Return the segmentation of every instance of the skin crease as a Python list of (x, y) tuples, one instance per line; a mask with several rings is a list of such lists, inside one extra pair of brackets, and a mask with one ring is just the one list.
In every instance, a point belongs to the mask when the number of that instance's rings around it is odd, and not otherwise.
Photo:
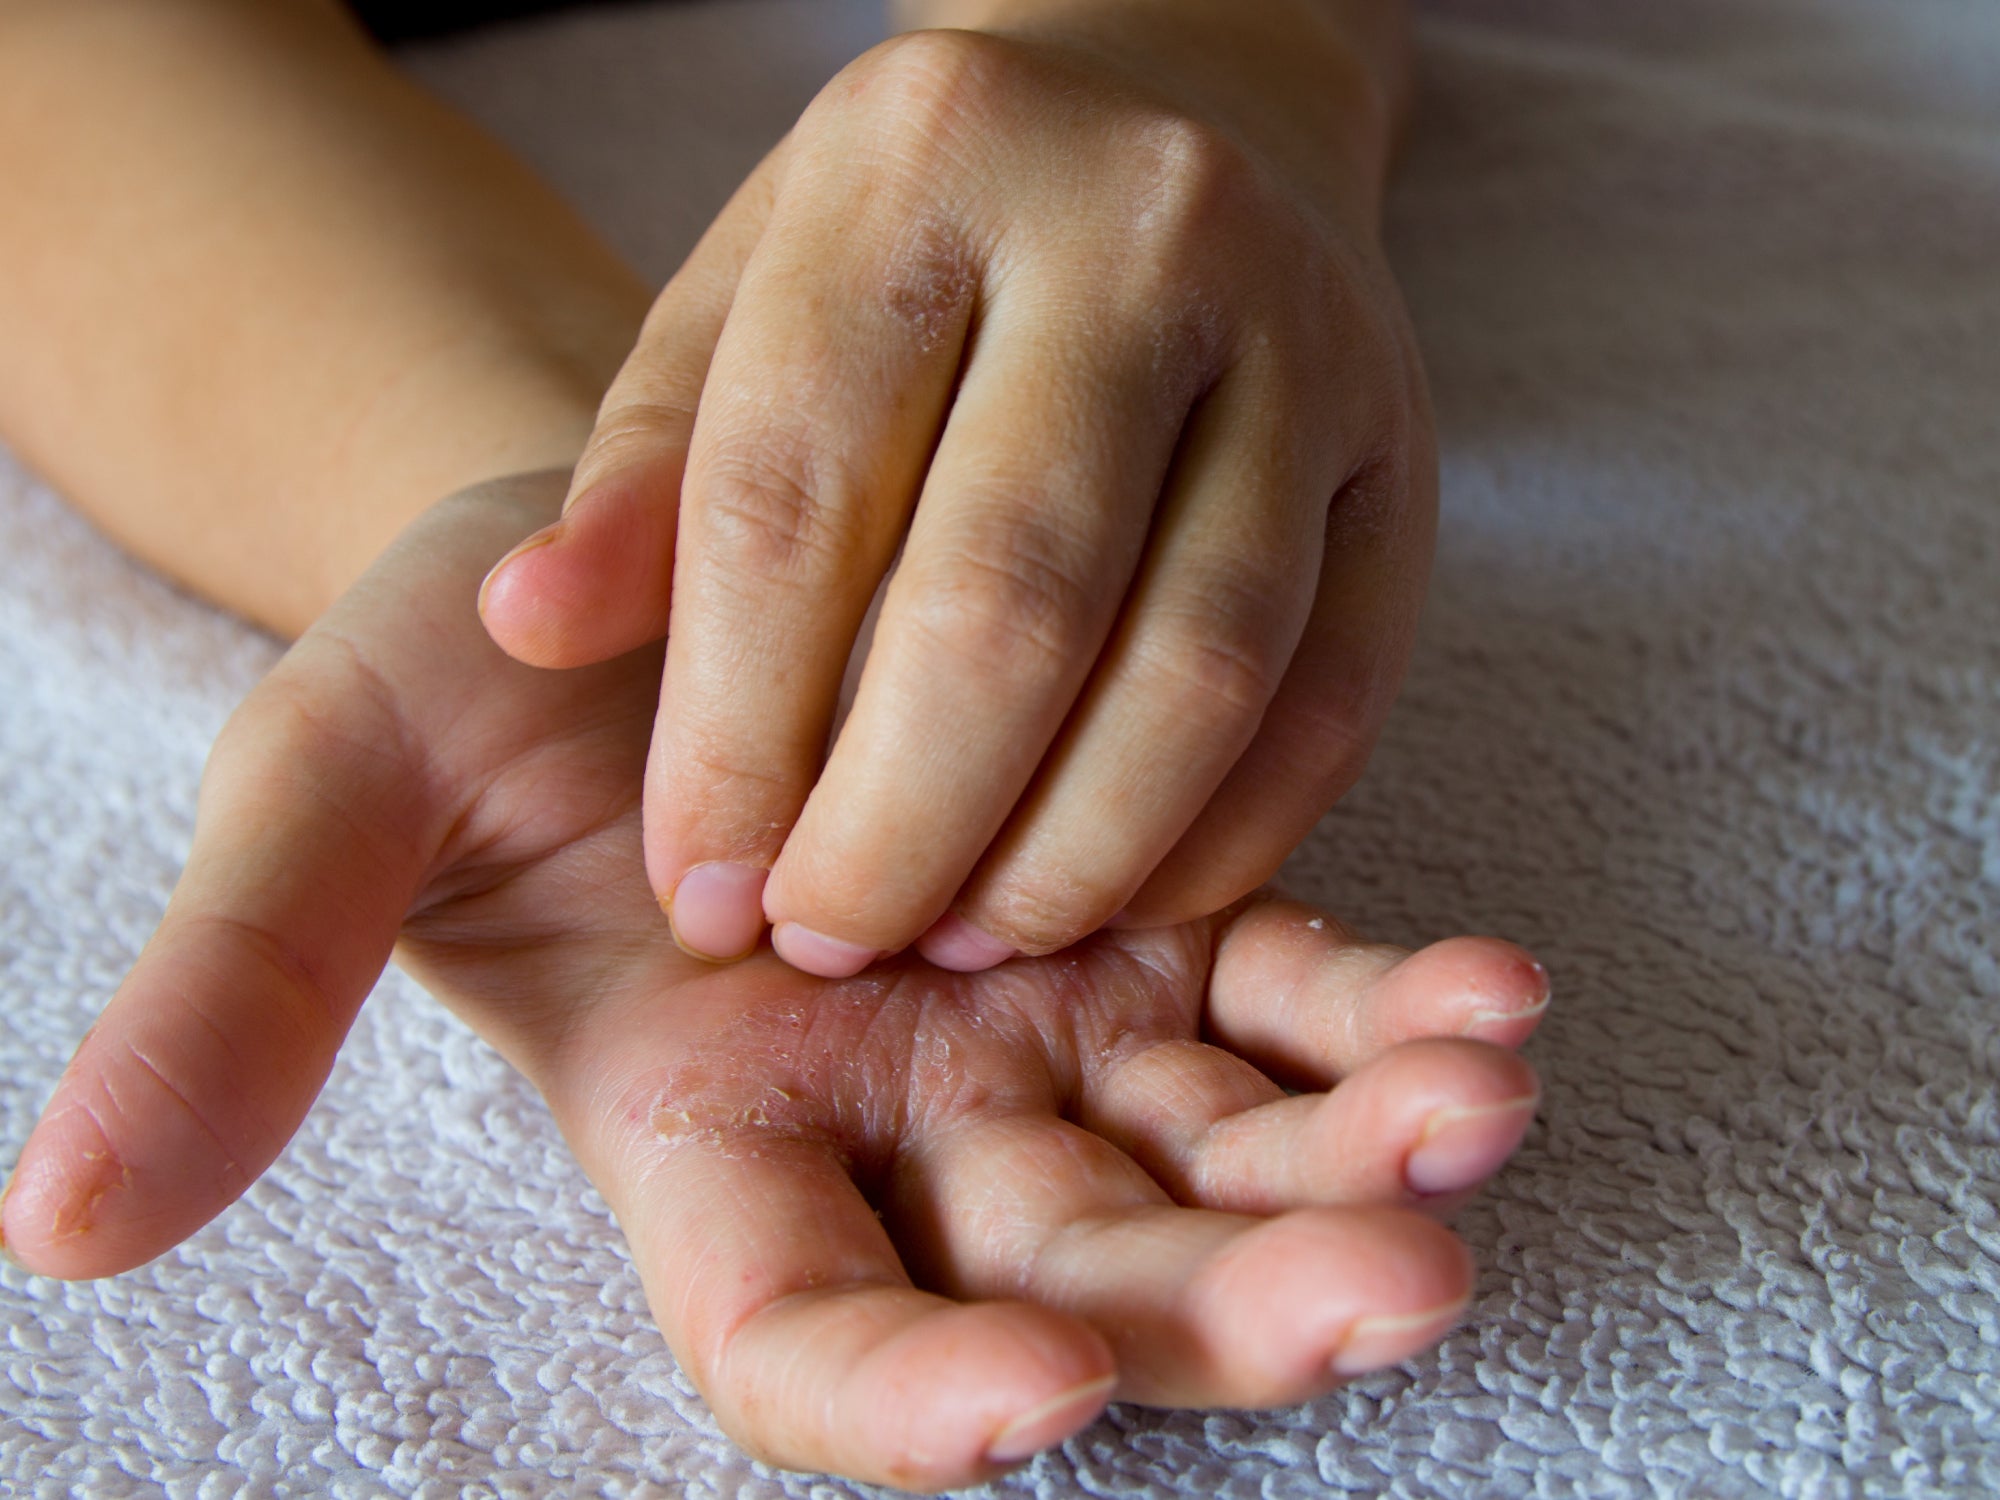
[[(1361, 770), (1401, 678), (1422, 597), (1434, 526), (1434, 441), (1419, 359), (1379, 244), (1379, 198), (1407, 80), (1398, 6), (1308, 1), (964, 0), (903, 7), (908, 31), (842, 70), (748, 183), (666, 291), (602, 406), (561, 521), (488, 579), (482, 613), (497, 642), (524, 662), (576, 666), (667, 636), (666, 701), (648, 764), (647, 871), (684, 947), (719, 960), (754, 950), (767, 921), (782, 958), (832, 977), (911, 946), (957, 969), (1058, 949), (1108, 922), (1171, 923), (1215, 910), (1261, 884)], [(852, 709), (827, 751), (841, 678), (870, 599), (897, 557)]]
[[(487, 486), (433, 509), (300, 641), (230, 721), (205, 779), (194, 853), (161, 927), (55, 1091), (0, 1210), (10, 1253), (45, 1275), (105, 1275), (164, 1251), (226, 1205), (267, 1165), (301, 1119), (391, 944), (399, 960), (534, 1081), (626, 1232), (660, 1327), (732, 1436), (771, 1462), (924, 1489), (969, 1484), (1086, 1424), (1109, 1398), (1202, 1406), (1289, 1403), (1414, 1352), (1451, 1326), (1470, 1285), (1464, 1250), (1435, 1222), (1513, 1149), (1534, 1111), (1534, 1074), (1513, 1054), (1546, 1003), (1546, 975), (1510, 944), (1459, 938), (1416, 954), (1365, 944), (1307, 908), (1264, 899), (1199, 924), (1101, 936), (1061, 955), (958, 976), (907, 958), (847, 982), (806, 977), (767, 954), (728, 969), (701, 964), (674, 948), (639, 880), (637, 782), (657, 687), (656, 652), (559, 675), (511, 664), (484, 637), (471, 606), (475, 580), (508, 544), (552, 512), (562, 474)], [(1414, 1191), (1420, 1155), (1455, 1130), (1455, 1180)]]

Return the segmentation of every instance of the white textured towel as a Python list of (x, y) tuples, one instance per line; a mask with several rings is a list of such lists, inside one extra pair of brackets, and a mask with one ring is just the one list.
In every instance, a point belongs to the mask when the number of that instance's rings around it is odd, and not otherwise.
[[(1168, 1414), (1124, 1407), (994, 1491), (1035, 1495), (1968, 1496), (2000, 1494), (2000, 959), (2000, 11), (1986, 0), (1694, 0), (1674, 4), (1464, 0), (1430, 9), (1422, 34), (1428, 102), (1394, 203), (1394, 249), (1423, 332), (1442, 418), (1446, 525), (1423, 651), (1375, 769), (1295, 862), (1296, 885), (1372, 931), (1408, 942), (1471, 928), (1519, 937), (1551, 961), (1558, 1002), (1533, 1046), (1548, 1104), (1518, 1161), (1460, 1222), (1484, 1268), (1468, 1323), (1438, 1351), (1307, 1407), (1268, 1414)], [(616, 1232), (529, 1088), (404, 979), (377, 993), (299, 1139), (241, 1204), (160, 1263), (99, 1285), (66, 1286), (0, 1270), (0, 1490), (20, 1495), (846, 1496), (862, 1488), (761, 1470), (723, 1441), (663, 1350)], [(71, 1047), (151, 927), (184, 850), (204, 746), (273, 647), (127, 563), (32, 480), (0, 462), (0, 1139), (16, 1148)], [(827, 73), (877, 34), (876, 0), (752, 0), (578, 16), (427, 49), (411, 65), (513, 139), (654, 273), (666, 273), (705, 217)]]

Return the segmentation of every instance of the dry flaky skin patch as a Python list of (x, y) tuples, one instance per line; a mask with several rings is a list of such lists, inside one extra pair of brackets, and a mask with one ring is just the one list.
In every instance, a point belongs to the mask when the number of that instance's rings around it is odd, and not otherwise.
[[(49, 1240), (75, 1239), (87, 1234), (93, 1226), (98, 1205), (113, 1190), (131, 1190), (135, 1176), (130, 1165), (115, 1158), (109, 1150), (78, 1152), (78, 1160), (89, 1164), (98, 1182), (79, 1202), (73, 1198), (57, 1210), (51, 1222)], [(115, 1170), (115, 1175), (106, 1175), (101, 1164), (109, 1162)]]
[(933, 215), (911, 229), (892, 251), (882, 293), (884, 309), (913, 335), (921, 352), (931, 353), (962, 334), (970, 318), (978, 289), (978, 264), (954, 226)]
[(738, 1155), (806, 1141), (831, 1151), (866, 1190), (885, 1182), (907, 1142), (937, 1137), (968, 1117), (1019, 1114), (1075, 1116), (1085, 1078), (1166, 1037), (1194, 1035), (1196, 957), (1183, 937), (1138, 941), (1128, 935), (1043, 959), (1018, 961), (1012, 972), (963, 977), (896, 963), (841, 984), (774, 986), (757, 1001), (732, 1006), (691, 1059), (647, 1074), (636, 1092), (659, 1150), (698, 1148)]
[[(47, 1156), (31, 1164), (30, 1171), (40, 1178), (58, 1177), (62, 1185), (44, 1242), (51, 1243), (80, 1240), (98, 1227), (100, 1205), (114, 1192), (129, 1192), (135, 1186), (135, 1168), (105, 1143), (94, 1149), (80, 1149), (67, 1157), (56, 1157), (53, 1172)], [(54, 1114), (82, 1114), (100, 1142), (108, 1142), (108, 1135), (98, 1115), (82, 1102), (72, 1101), (65, 1107), (56, 1102), (50, 1107)], [(17, 1174), (0, 1193), (0, 1209), (23, 1180)], [(0, 1235), (0, 1255), (16, 1259)], [(241, 1170), (231, 1161), (225, 1171), (240, 1178)], [(39, 1187), (30, 1197), (47, 1197), (46, 1188)]]

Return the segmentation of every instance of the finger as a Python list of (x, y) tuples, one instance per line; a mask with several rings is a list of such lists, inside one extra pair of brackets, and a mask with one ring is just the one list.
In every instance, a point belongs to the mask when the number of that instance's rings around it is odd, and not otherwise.
[(208, 762), (190, 859), (161, 925), (74, 1056), (24, 1150), (4, 1204), (5, 1246), (38, 1273), (66, 1277), (107, 1276), (168, 1250), (224, 1208), (264, 1171), (293, 1134), (322, 1085), (358, 1007), (380, 973), (440, 834), (389, 710), (340, 649), (309, 637), (233, 716)]
[(1120, 911), (1191, 824), (1251, 741), (1298, 641), (1312, 603), (1326, 495), (1336, 482), (1270, 400), (1254, 365), (1233, 371), (1197, 409), (1182, 438), (1144, 564), (1103, 658), (1031, 788), (955, 902), (957, 916), (1011, 949), (1040, 954), (1069, 945)]
[(652, 306), (637, 344), (602, 401), (596, 425), (573, 474), (562, 517), (520, 542), (486, 576), (479, 594), (481, 616), (495, 642), (518, 660), (545, 667), (574, 667), (608, 659), (666, 635), (680, 494), (697, 403), (744, 265), (764, 231), (782, 159), (781, 145), (745, 180)]
[(1081, 1123), (1126, 1151), (1181, 1203), (1260, 1216), (1310, 1206), (1420, 1203), (1463, 1194), (1481, 1184), (1513, 1153), (1531, 1122), (1540, 1095), (1532, 1071), (1519, 1057), (1486, 1043), (1458, 1040), (1413, 1041), (1394, 1048), (1350, 1075), (1329, 1093), (1289, 1098), (1243, 1060), (1216, 1048), (1185, 1040), (1157, 1044), (1085, 1075)]
[(1484, 937), (1455, 937), (1417, 951), (1364, 942), (1330, 918), (1296, 902), (1258, 899), (1217, 919), (1216, 955), (1209, 983), (1204, 1029), (1218, 1043), (1284, 1082), (1322, 1089), (1399, 1044), (1426, 1037), (1467, 1037), (1512, 1048), (1527, 1040), (1550, 1000), (1548, 971), (1515, 944)]
[(1268, 879), (1361, 773), (1400, 685), (1414, 640), (1431, 555), (1435, 513), (1435, 463), (1426, 438), (1389, 449), (1395, 457), (1367, 467), (1345, 487), (1330, 512), (1317, 590), (1305, 630), (1256, 736), (1180, 840), (1126, 905), (1126, 918), (1137, 925), (1165, 925), (1219, 910)]
[(640, 1108), (607, 1111), (606, 1120), (641, 1118), (646, 1127), (626, 1132), (599, 1176), (632, 1243), (654, 1313), (679, 1358), (730, 1435), (759, 1457), (787, 1468), (834, 1471), (868, 1481), (926, 1490), (974, 1483), (1087, 1425), (1103, 1407), (1116, 1376), (1101, 1338), (1075, 1318), (1014, 1301), (967, 1307), (911, 1286), (887, 1234), (827, 1140), (782, 1128), (746, 1131), (680, 1119), (674, 1101), (646, 1099)]
[[(703, 957), (734, 958), (762, 931), (762, 873), (771, 867), (817, 776), (855, 633), (900, 538), (948, 403), (977, 286), (979, 252), (912, 202), (885, 205), (868, 197), (864, 179), (802, 166), (745, 275), (703, 391), (684, 490), (665, 692), (651, 758), (645, 803), (647, 867), (683, 945)], [(822, 974), (852, 972), (858, 965), (805, 965)]]
[(1162, 377), (1150, 323), (1136, 346), (1119, 316), (1002, 297), (984, 320), (980, 355), (965, 377), (883, 609), (851, 714), (765, 890), (766, 907), (781, 942), (800, 931), (822, 935), (870, 953), (899, 950), (939, 917), (1009, 812), (1054, 738), (1108, 632), (1142, 547), (1189, 399), (1187, 369)]
[(920, 1244), (941, 1285), (962, 1296), (1018, 1295), (1085, 1320), (1105, 1335), (1118, 1359), (1119, 1398), (1183, 1406), (1267, 1406), (1307, 1399), (1347, 1376), (1401, 1361), (1433, 1341), (1455, 1322), (1470, 1292), (1469, 1257), (1450, 1233), (1419, 1215), (1393, 1209), (1316, 1209), (1265, 1221), (1165, 1204), (1141, 1170), (1103, 1139), (1048, 1116), (985, 1116), (911, 1150), (888, 1211), (910, 1243)]

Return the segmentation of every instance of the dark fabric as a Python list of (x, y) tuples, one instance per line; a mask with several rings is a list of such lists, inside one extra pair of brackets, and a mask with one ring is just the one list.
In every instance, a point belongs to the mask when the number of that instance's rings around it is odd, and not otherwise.
[(384, 43), (437, 36), (488, 24), (597, 3), (605, 0), (347, 0), (351, 8), (367, 29)]

